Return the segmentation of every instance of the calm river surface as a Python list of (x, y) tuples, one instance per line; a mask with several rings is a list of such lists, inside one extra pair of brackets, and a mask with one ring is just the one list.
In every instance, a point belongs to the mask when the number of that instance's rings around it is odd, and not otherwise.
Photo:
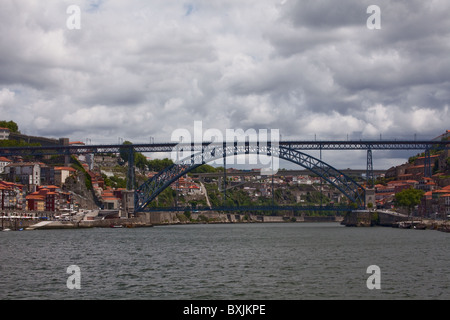
[[(236, 300), (245, 299), (258, 300), (348, 299), (450, 299), (450, 234), (431, 230), (408, 230), (378, 227), (370, 228), (348, 228), (335, 223), (263, 223), (257, 224), (224, 224), (159, 226), (150, 228), (120, 229), (105, 228), (65, 230), (42, 230), (15, 232), (0, 232), (0, 299), (193, 299)], [(379, 266), (381, 273), (381, 289), (369, 290), (366, 283), (371, 274), (366, 272), (370, 265)], [(66, 272), (71, 264), (79, 267), (81, 289), (67, 288), (67, 279), (73, 275)]]

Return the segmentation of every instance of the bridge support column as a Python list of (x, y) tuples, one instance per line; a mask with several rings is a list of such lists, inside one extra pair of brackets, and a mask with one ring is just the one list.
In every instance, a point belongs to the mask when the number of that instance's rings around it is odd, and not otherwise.
[[(71, 150), (67, 149), (64, 151), (65, 155), (65, 166), (70, 166), (70, 151)], [(69, 146), (69, 138), (60, 138), (59, 140), (59, 144), (65, 146)]]
[(365, 204), (367, 209), (376, 209), (376, 204), (375, 189), (373, 188), (366, 188), (365, 193)]
[(372, 154), (372, 151), (373, 150), (369, 149), (367, 151), (367, 161), (366, 176), (367, 188), (373, 188), (374, 184), (373, 162)]
[(127, 186), (127, 190), (134, 190), (135, 186), (135, 177), (134, 158), (134, 148), (132, 147), (129, 148), (128, 163), (128, 173)]

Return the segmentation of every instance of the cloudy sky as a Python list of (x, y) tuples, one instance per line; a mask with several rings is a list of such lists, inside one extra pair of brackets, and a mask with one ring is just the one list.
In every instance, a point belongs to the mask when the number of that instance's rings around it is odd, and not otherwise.
[[(174, 130), (182, 128), (192, 130), (195, 121), (202, 121), (203, 129), (279, 129), (283, 139), (396, 139), (432, 138), (450, 129), (450, 2), (445, 0), (398, 0), (394, 1), (328, 0), (209, 0), (187, 1), (163, 0), (2, 0), (0, 14), (0, 120), (15, 120), (24, 134), (62, 137), (93, 143), (116, 143), (125, 139), (137, 143), (169, 141)], [(375, 167), (389, 167), (405, 155), (376, 153)], [(380, 7), (381, 29), (368, 29), (367, 21), (374, 22), (367, 10), (371, 4)], [(66, 10), (73, 5), (80, 8), (79, 20), (74, 12)], [(67, 26), (75, 21), (79, 21), (80, 29)], [(363, 152), (356, 157), (363, 161), (359, 167), (365, 167)], [(346, 165), (340, 155), (337, 167)]]

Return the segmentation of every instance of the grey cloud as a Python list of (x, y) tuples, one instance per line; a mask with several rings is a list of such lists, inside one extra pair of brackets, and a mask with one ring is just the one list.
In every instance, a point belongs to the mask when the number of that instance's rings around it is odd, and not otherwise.
[(369, 30), (366, 26), (368, 1), (291, 1), (214, 1), (198, 0), (188, 4), (175, 1), (78, 1), (82, 11), (81, 30), (68, 30), (65, 25), (67, 4), (54, 0), (42, 4), (26, 0), (4, 2), (0, 15), (0, 110), (16, 121), (28, 134), (72, 137), (80, 141), (88, 138), (116, 142), (118, 137), (139, 141), (147, 141), (149, 136), (168, 141), (173, 130), (192, 127), (195, 120), (202, 120), (205, 128), (279, 128), (285, 137), (343, 137), (354, 132), (370, 135), (398, 136), (404, 133), (411, 136), (415, 132), (435, 136), (448, 128), (450, 98), (449, 75), (450, 60), (448, 39), (450, 34), (449, 5), (446, 1), (380, 1), (382, 30)]
[(368, 1), (347, 0), (343, 1), (321, 0), (307, 0), (305, 1), (289, 1), (284, 8), (285, 14), (295, 27), (322, 28), (336, 28), (355, 25), (365, 24), (367, 17), (365, 14), (369, 4), (365, 5)]

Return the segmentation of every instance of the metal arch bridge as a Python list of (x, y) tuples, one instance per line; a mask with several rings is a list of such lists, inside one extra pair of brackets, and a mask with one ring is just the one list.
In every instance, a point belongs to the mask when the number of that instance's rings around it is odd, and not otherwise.
[[(346, 141), (293, 141), (281, 141), (277, 142), (279, 146), (279, 158), (287, 157), (289, 161), (296, 161), (305, 165), (305, 169), (309, 167), (319, 170), (319, 174), (328, 175), (329, 179), (333, 179), (337, 174), (337, 170), (326, 164), (300, 152), (299, 150), (363, 150), (367, 151), (367, 163), (366, 178), (368, 182), (373, 180), (372, 150), (418, 150), (425, 151), (425, 165), (424, 170), (425, 176), (431, 176), (430, 149), (448, 149), (450, 145), (450, 140), (445, 141), (423, 140), (418, 141), (404, 140), (372, 140), (364, 141), (360, 140)], [(129, 158), (128, 184), (127, 188), (130, 190), (134, 189), (134, 152), (150, 153), (157, 152), (172, 152), (175, 148), (180, 147), (193, 152), (202, 153), (212, 142), (194, 143), (186, 144), (180, 143), (171, 142), (167, 143), (134, 144), (128, 145), (121, 144), (113, 145), (57, 145), (34, 147), (0, 147), (0, 156), (30, 156), (53, 155), (64, 155), (68, 157), (72, 155), (83, 154), (94, 154), (128, 152)], [(138, 190), (143, 190), (151, 184), (149, 180)], [(144, 203), (143, 199), (136, 193), (137, 202)], [(169, 170), (167, 169), (162, 172), (158, 175), (166, 174)], [(346, 190), (345, 183), (339, 187)], [(275, 148), (273, 152), (275, 156)]]
[(283, 146), (271, 145), (271, 143), (257, 144), (250, 144), (249, 142), (240, 144), (235, 143), (231, 145), (225, 143), (221, 144), (211, 144), (204, 146), (200, 152), (194, 153), (168, 167), (148, 180), (136, 190), (134, 208), (135, 212), (147, 211), (146, 207), (165, 189), (181, 177), (187, 173), (202, 165), (220, 158), (225, 158), (230, 156), (255, 154), (260, 155), (271, 156), (286, 160), (301, 166), (307, 169), (321, 177), (333, 185), (339, 190), (352, 202), (356, 203), (359, 208), (365, 207), (364, 188), (345, 174), (322, 161), (297, 150)]

